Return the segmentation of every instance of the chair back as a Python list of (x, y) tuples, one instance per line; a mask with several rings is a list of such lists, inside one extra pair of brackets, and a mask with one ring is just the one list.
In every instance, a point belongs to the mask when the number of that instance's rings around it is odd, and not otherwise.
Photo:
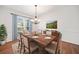
[(22, 44), (24, 47), (24, 52), (25, 54), (25, 49), (27, 49), (30, 54), (30, 42), (28, 37), (22, 34), (21, 33)]
[(46, 34), (46, 31), (43, 31), (43, 34)]
[(22, 35), (21, 34), (22, 42), (28, 49), (28, 38)]
[(60, 41), (62, 40), (60, 40), (62, 36), (63, 35), (59, 32), (57, 31), (52, 31), (52, 36), (56, 36), (56, 37), (53, 41), (57, 42), (55, 54), (56, 52), (57, 54), (59, 49), (60, 51)]
[(45, 34), (46, 32), (46, 35), (50, 36), (51, 35), (51, 31), (50, 30), (46, 30)]
[(57, 31), (52, 31), (52, 36), (56, 36), (57, 37), (53, 40), (57, 42), (61, 37), (61, 33)]
[(17, 40), (20, 40), (20, 34), (17, 35)]

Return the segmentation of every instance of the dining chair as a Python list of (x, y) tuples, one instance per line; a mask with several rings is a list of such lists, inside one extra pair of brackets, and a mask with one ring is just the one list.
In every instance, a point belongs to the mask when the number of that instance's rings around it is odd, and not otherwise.
[(51, 35), (51, 31), (50, 30), (46, 30), (46, 35), (50, 36)]
[(17, 37), (18, 47), (18, 51), (20, 54), (23, 53), (23, 47), (22, 43), (21, 34), (19, 33)]
[(61, 37), (61, 33), (57, 31), (53, 31), (52, 33), (52, 37), (55, 36), (56, 36), (54, 40), (47, 46), (46, 46), (45, 50), (50, 53), (56, 54), (60, 53), (60, 47), (61, 39), (60, 41)]
[(32, 41), (29, 41), (32, 39), (28, 37), (21, 34), (22, 44), (24, 48), (23, 47), (24, 51), (23, 53), (25, 53), (23, 54), (30, 53), (28, 54), (32, 53), (38, 49), (38, 47), (36, 43)]
[(43, 34), (46, 34), (46, 31), (44, 29)]
[(12, 45), (12, 50), (14, 54), (17, 54), (22, 53), (22, 42), (20, 36), (20, 34), (18, 34), (17, 38), (15, 39), (17, 39), (15, 43), (13, 44)]

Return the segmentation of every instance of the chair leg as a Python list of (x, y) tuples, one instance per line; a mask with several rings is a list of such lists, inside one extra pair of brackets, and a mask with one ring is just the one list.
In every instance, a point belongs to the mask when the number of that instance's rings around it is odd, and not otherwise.
[(59, 48), (58, 54), (62, 53), (61, 52)]
[(20, 41), (19, 40), (18, 48), (19, 50), (20, 45)]
[(58, 49), (56, 54), (60, 54), (60, 49)]
[(22, 51), (22, 45), (21, 43), (20, 50), (20, 55)]
[(23, 46), (23, 53), (25, 54), (26, 53), (25, 46)]

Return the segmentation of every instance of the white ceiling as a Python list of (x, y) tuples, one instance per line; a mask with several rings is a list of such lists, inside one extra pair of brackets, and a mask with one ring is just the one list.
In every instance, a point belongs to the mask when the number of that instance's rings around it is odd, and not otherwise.
[[(34, 17), (35, 15), (35, 8), (33, 4), (33, 6), (31, 5), (6, 5), (6, 7), (16, 10), (21, 12), (26, 13), (26, 14)], [(56, 7), (52, 5), (38, 5), (37, 8), (37, 14), (38, 16), (43, 15), (51, 11)]]

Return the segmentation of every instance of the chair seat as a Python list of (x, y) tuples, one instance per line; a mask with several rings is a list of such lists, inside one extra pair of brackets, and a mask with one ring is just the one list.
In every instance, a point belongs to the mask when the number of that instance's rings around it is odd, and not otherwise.
[(30, 48), (31, 52), (32, 52), (38, 48), (38, 46), (35, 42), (31, 42), (30, 44)]
[[(56, 49), (56, 43), (55, 42), (50, 44), (44, 49), (50, 53), (55, 53)], [(55, 44), (54, 45), (54, 43), (55, 43)]]
[(54, 41), (51, 43), (57, 45), (57, 43), (58, 42)]

